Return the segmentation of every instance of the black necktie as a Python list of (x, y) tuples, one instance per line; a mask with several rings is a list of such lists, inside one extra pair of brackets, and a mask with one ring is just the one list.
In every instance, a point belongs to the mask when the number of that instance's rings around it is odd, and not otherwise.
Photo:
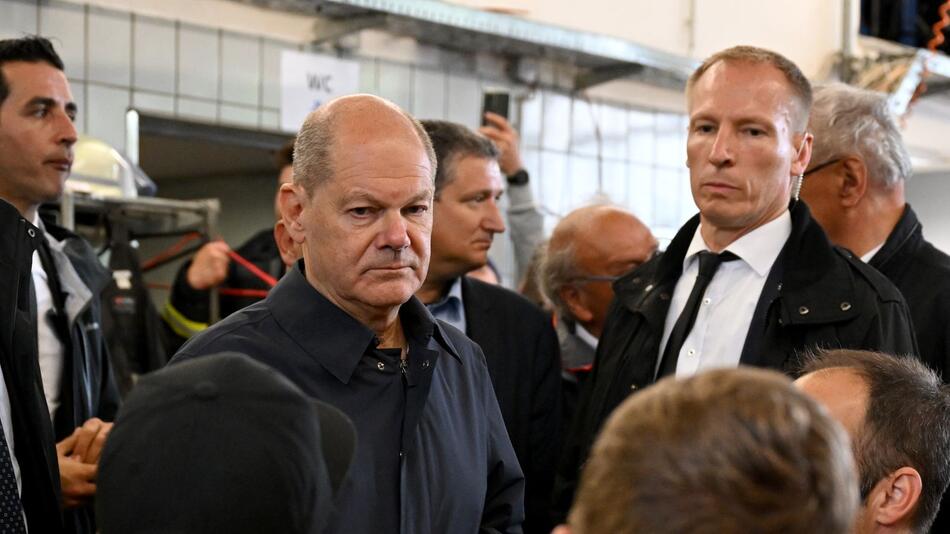
[(0, 532), (21, 534), (26, 532), (22, 510), (22, 506), (16, 481), (13, 463), (1, 425), (0, 426)]
[(738, 259), (736, 255), (730, 252), (725, 252), (718, 254), (708, 251), (698, 252), (699, 262), (699, 271), (695, 283), (684, 308), (677, 320), (671, 332), (664, 350), (657, 378), (675, 374), (679, 353), (695, 322), (701, 303), (704, 294), (716, 271), (721, 263)]

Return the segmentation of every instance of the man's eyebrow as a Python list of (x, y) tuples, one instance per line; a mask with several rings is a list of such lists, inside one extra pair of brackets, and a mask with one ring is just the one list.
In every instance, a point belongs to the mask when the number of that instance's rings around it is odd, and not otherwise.
[(49, 107), (55, 106), (56, 102), (53, 98), (47, 97), (38, 97), (31, 98), (27, 103), (28, 107), (42, 106)]
[(414, 203), (422, 201), (427, 201), (431, 199), (433, 195), (431, 190), (426, 190), (421, 192), (410, 199), (408, 203)]
[(358, 201), (365, 201), (373, 203), (377, 203), (377, 199), (373, 195), (366, 191), (362, 190), (351, 190), (343, 195), (340, 200), (340, 204), (346, 204)]
[[(27, 106), (31, 108), (39, 106), (46, 107), (54, 107), (58, 104), (55, 99), (48, 97), (35, 97), (28, 101)], [(75, 102), (70, 101), (64, 104), (64, 109), (68, 112), (76, 113), (78, 111), (78, 107)]]

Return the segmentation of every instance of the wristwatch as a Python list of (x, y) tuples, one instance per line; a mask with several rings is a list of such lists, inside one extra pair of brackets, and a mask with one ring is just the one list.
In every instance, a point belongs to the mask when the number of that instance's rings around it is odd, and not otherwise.
[(529, 180), (529, 175), (525, 169), (520, 169), (512, 175), (507, 176), (507, 180), (508, 184), (513, 185), (524, 185), (528, 184)]

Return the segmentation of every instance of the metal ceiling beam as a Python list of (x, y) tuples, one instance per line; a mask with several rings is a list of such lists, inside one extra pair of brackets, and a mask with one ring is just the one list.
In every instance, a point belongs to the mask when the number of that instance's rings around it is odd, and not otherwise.
[(363, 30), (382, 27), (386, 24), (386, 15), (382, 14), (364, 14), (362, 15), (357, 15), (343, 19), (320, 19), (315, 22), (314, 29), (313, 44), (320, 44), (336, 40), (350, 34)]
[(623, 64), (613, 65), (592, 69), (578, 74), (574, 79), (574, 91), (582, 91), (591, 87), (614, 80), (640, 73), (645, 69), (642, 64)]
[[(436, 0), (231, 0), (261, 7), (316, 15), (340, 22), (373, 15), (384, 17), (387, 31), (413, 37), (418, 41), (470, 52), (487, 52), (515, 57), (533, 57), (565, 61), (589, 72), (581, 82), (591, 84), (608, 69), (623, 65), (638, 65), (641, 69), (630, 69), (650, 83), (682, 85), (699, 64), (697, 60), (652, 48), (620, 38), (564, 28), (559, 26), (537, 22), (514, 16), (483, 11)], [(339, 25), (334, 32), (320, 35), (321, 41), (338, 37), (348, 28)], [(361, 28), (359, 23), (352, 23), (351, 32)]]

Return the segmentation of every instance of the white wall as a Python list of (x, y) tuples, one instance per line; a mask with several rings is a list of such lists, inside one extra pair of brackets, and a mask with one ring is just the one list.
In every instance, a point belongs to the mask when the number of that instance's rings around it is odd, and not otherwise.
[(809, 77), (825, 77), (835, 55), (841, 48), (841, 14), (844, 1), (808, 0), (586, 0), (582, 3), (572, 0), (449, 0), (454, 3), (474, 7), (510, 7), (532, 20), (618, 37), (677, 55), (703, 58), (718, 50), (738, 44), (750, 44), (775, 50), (795, 61)]
[(924, 173), (915, 175), (906, 183), (906, 198), (917, 214), (922, 224), (925, 238), (943, 251), (950, 253), (950, 211), (947, 207), (950, 196), (950, 173)]

